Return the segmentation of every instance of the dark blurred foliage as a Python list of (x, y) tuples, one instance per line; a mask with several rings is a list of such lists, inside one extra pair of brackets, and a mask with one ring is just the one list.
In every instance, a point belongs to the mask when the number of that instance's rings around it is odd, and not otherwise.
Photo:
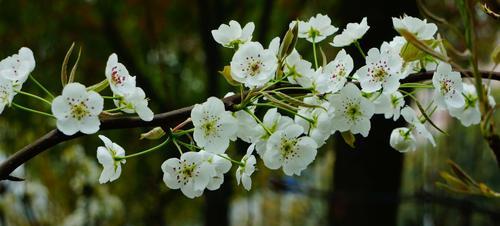
[[(335, 26), (342, 28), (349, 22), (359, 22), (361, 17), (368, 16), (368, 23), (373, 25), (369, 32), (370, 43), (362, 43), (366, 47), (377, 46), (397, 33), (391, 30), (390, 17), (396, 15), (382, 12), (383, 8), (392, 6), (382, 2), (368, 4), (361, 1), (250, 0), (246, 1), (212, 0), (164, 1), (142, 0), (111, 1), (107, 0), (69, 1), (4, 1), (0, 2), (0, 58), (16, 53), (20, 46), (30, 47), (34, 52), (37, 64), (33, 75), (55, 93), (61, 92), (60, 67), (65, 54), (72, 42), (83, 50), (77, 74), (78, 82), (89, 85), (102, 81), (107, 57), (114, 51), (149, 97), (153, 112), (162, 112), (204, 101), (209, 95), (220, 96), (233, 89), (216, 73), (231, 60), (232, 50), (222, 48), (211, 38), (210, 31), (233, 18), (243, 24), (254, 20), (256, 27), (254, 39), (262, 42), (265, 47), (274, 36), (282, 36), (288, 28), (288, 23), (297, 18), (305, 20), (317, 13), (329, 14)], [(334, 178), (335, 144), (343, 141), (331, 141), (321, 151), (314, 165), (300, 177), (283, 177), (280, 172), (266, 170), (262, 164), (254, 177), (253, 191), (247, 192), (236, 186), (232, 170), (223, 189), (217, 192), (207, 192), (206, 197), (192, 200), (184, 197), (179, 190), (169, 190), (163, 183), (160, 165), (166, 159), (177, 155), (173, 147), (167, 147), (164, 151), (127, 161), (119, 180), (101, 186), (96, 182), (101, 169), (95, 158), (95, 151), (100, 142), (96, 136), (89, 136), (51, 148), (24, 166), (26, 183), (2, 184), (1, 189), (0, 225), (228, 225), (329, 225), (328, 201), (335, 202)], [(476, 127), (464, 128), (458, 123), (445, 118), (440, 120), (453, 135), (441, 138), (439, 149), (424, 148), (406, 156), (403, 164), (399, 153), (388, 154), (400, 158), (395, 162), (376, 162), (376, 164), (395, 164), (402, 181), (400, 191), (399, 177), (380, 176), (397, 191), (391, 202), (394, 208), (387, 214), (399, 225), (493, 225), (498, 219), (499, 202), (490, 199), (451, 194), (435, 188), (434, 182), (439, 180), (438, 171), (446, 169), (446, 159), (453, 159), (480, 180), (500, 191), (500, 175)], [(0, 116), (0, 152), (9, 155), (54, 127), (54, 123), (38, 116), (8, 109)], [(479, 48), (484, 68), (489, 69), (487, 57), (498, 37), (498, 23), (481, 14), (478, 7)], [(108, 131), (103, 133), (126, 148), (129, 154), (156, 143), (137, 139), (144, 128), (124, 131)], [(454, 1), (425, 1), (427, 7), (460, 29), (461, 24)], [(462, 39), (445, 26), (439, 25), (443, 35), (461, 51), (464, 47)], [(16, 101), (39, 109), (50, 110), (30, 99), (16, 97)], [(311, 59), (311, 48), (305, 41), (296, 46), (307, 59)], [(344, 168), (343, 177), (361, 181), (375, 178), (363, 178), (363, 174), (353, 174)], [(237, 144), (228, 151), (234, 156), (241, 155), (247, 147)], [(324, 43), (323, 48), (330, 60), (337, 50)], [(28, 83), (22, 88), (43, 95), (34, 85)], [(378, 24), (384, 24), (386, 34), (379, 34)], [(370, 4), (380, 4), (381, 11), (371, 9)], [(379, 193), (372, 193), (370, 197), (377, 202)], [(377, 208), (378, 203), (371, 203), (370, 208)], [(12, 195), (16, 191), (23, 191), (18, 195)], [(416, 3), (408, 1), (408, 7)], [(378, 188), (368, 187), (373, 192)], [(395, 151), (385, 148), (384, 152)]]

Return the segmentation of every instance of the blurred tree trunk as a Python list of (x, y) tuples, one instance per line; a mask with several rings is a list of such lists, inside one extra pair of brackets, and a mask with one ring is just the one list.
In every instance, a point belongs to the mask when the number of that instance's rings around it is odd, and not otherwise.
[[(402, 155), (390, 147), (389, 142), (390, 134), (393, 128), (404, 126), (404, 122), (400, 120), (394, 123), (390, 120), (385, 120), (382, 115), (372, 118), (370, 135), (366, 138), (357, 137), (356, 148), (352, 149), (346, 145), (339, 135), (336, 144), (336, 161), (334, 169), (333, 191), (330, 202), (330, 225), (352, 226), (357, 225), (382, 225), (387, 226), (396, 225), (402, 167)], [(391, 17), (398, 17), (404, 14), (413, 15), (417, 14), (416, 2), (410, 1), (391, 0), (385, 1), (343, 0), (338, 7), (337, 18), (342, 18), (343, 27), (348, 22), (360, 22), (363, 17), (367, 16), (370, 29), (361, 42), (365, 52), (370, 48), (375, 47), (379, 48), (382, 41), (390, 41), (396, 34), (392, 26)], [(348, 51), (352, 54), (356, 65), (362, 66), (365, 62), (356, 49), (349, 47)]]

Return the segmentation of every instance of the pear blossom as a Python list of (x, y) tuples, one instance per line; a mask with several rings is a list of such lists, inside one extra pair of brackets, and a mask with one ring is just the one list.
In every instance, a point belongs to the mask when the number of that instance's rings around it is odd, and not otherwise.
[(36, 63), (34, 58), (33, 53), (28, 47), (23, 47), (19, 49), (18, 53), (8, 57), (0, 61), (0, 77), (2, 77), (13, 82), (16, 85), (22, 85), (27, 79), (30, 73), (34, 70)]
[(433, 23), (427, 23), (426, 19), (422, 20), (421, 19), (405, 15), (403, 18), (397, 18), (393, 17), (392, 19), (393, 25), (396, 30), (400, 30), (403, 29), (408, 31), (412, 33), (420, 40), (427, 40), (432, 39), (437, 30), (437, 26)]
[(14, 87), (14, 85), (12, 81), (0, 76), (0, 114), (2, 113), (5, 107), (6, 106), (10, 106), (14, 97), (16, 94)]
[(341, 132), (350, 131), (354, 134), (360, 134), (367, 137), (371, 126), (370, 119), (374, 113), (374, 106), (371, 102), (361, 95), (361, 92), (357, 86), (352, 83), (348, 83), (344, 88), (342, 88), (338, 94), (334, 94), (329, 97), (329, 102), (335, 108), (332, 123), (334, 129)]
[[(267, 141), (272, 134), (285, 128), (289, 125), (293, 124), (293, 119), (287, 116), (282, 116), (277, 110), (277, 108), (270, 108), (266, 113), (263, 118), (261, 126), (257, 127), (260, 135), (255, 147), (258, 154), (262, 157), (266, 151), (267, 147)], [(265, 130), (263, 126), (266, 128)]]
[(117, 160), (115, 159), (125, 156), (125, 150), (119, 145), (113, 142), (108, 138), (102, 135), (97, 136), (103, 141), (104, 145), (97, 148), (97, 158), (99, 162), (103, 167), (103, 170), (99, 178), (99, 182), (102, 184), (113, 181), (119, 178), (122, 170), (120, 165), (126, 163), (126, 159)]
[[(298, 23), (298, 38), (304, 38), (308, 41), (314, 43), (319, 43), (327, 37), (335, 33), (339, 29), (331, 24), (331, 19), (326, 15), (318, 14), (310, 18), (308, 22), (300, 21)], [(296, 21), (292, 21), (289, 26), (291, 29), (295, 26)]]
[(452, 71), (451, 65), (444, 63), (440, 63), (437, 68), (433, 75), (432, 81), (435, 89), (435, 94), (434, 94), (436, 101), (440, 106), (444, 107), (448, 106), (457, 108), (462, 107), (465, 103), (464, 97), (462, 95), (463, 87), (461, 78), (460, 73)]
[(235, 136), (238, 126), (236, 121), (230, 112), (225, 110), (224, 104), (221, 100), (214, 97), (210, 97), (202, 104), (196, 104), (191, 111), (191, 117), (194, 127), (193, 137), (198, 146), (204, 148), (205, 151), (217, 154), (223, 154), (229, 145), (230, 138)]
[(299, 136), (304, 132), (302, 127), (293, 123), (282, 130), (276, 132), (271, 135), (267, 144), (267, 150), (264, 155), (263, 158), (265, 166), (271, 169), (277, 169), (282, 167), (285, 174), (290, 176), (295, 175), (300, 175), (303, 170), (315, 159), (317, 152), (317, 145), (313, 139), (307, 136)]
[(367, 19), (365, 16), (360, 23), (348, 23), (346, 27), (342, 32), (342, 33), (335, 36), (332, 43), (329, 43), (333, 46), (338, 47), (348, 46), (354, 42), (362, 38), (367, 31), (371, 27), (367, 25)]
[(410, 151), (415, 151), (416, 149), (417, 144), (416, 142), (416, 138), (410, 133), (411, 131), (410, 129), (403, 127), (402, 127), (394, 129), (391, 133), (390, 138), (390, 146), (402, 153)]
[(232, 60), (230, 64), (232, 78), (236, 81), (242, 83), (247, 87), (251, 88), (263, 85), (272, 79), (273, 79), (278, 65), (276, 54), (272, 50), (264, 49), (260, 43), (256, 42), (249, 42), (240, 46), (233, 56)]
[(395, 122), (398, 118), (399, 120), (401, 108), (405, 105), (405, 101), (403, 96), (399, 91), (395, 91), (395, 92), (389, 94), (387, 93), (381, 93), (379, 97), (378, 98), (374, 100), (375, 112), (377, 114), (384, 114), (385, 118), (387, 119), (392, 118)]
[(109, 56), (106, 66), (105, 71), (106, 77), (109, 83), (111, 89), (114, 94), (118, 96), (124, 96), (131, 93), (135, 92), (136, 80), (135, 76), (131, 76), (126, 68), (123, 64), (119, 63), (117, 55), (114, 53)]
[(203, 154), (204, 157), (206, 162), (213, 167), (215, 173), (214, 174), (210, 179), (210, 180), (207, 186), (207, 189), (211, 190), (215, 190), (219, 189), (221, 185), (224, 181), (224, 174), (228, 172), (232, 166), (231, 162), (227, 159), (225, 159), (229, 157), (225, 154), (223, 154), (224, 157), (219, 156), (215, 154), (201, 150), (199, 153)]
[[(244, 141), (248, 143), (253, 143), (257, 141), (260, 135), (261, 131), (259, 128), (260, 126), (252, 116), (243, 110), (240, 110), (235, 112), (234, 111), (233, 115), (237, 122), (238, 126), (238, 128), (236, 132), (236, 137), (237, 137)], [(253, 113), (254, 109), (252, 108), (253, 109), (248, 109)]]
[(377, 48), (373, 48), (368, 51), (368, 55), (366, 57), (366, 65), (357, 70), (358, 79), (362, 88), (362, 92), (367, 92), (369, 93), (374, 92), (383, 88), (383, 92), (390, 93), (394, 92), (398, 89), (400, 84), (398, 74), (402, 66), (402, 60), (399, 55), (393, 54), (386, 52), (380, 52)]
[(240, 182), (244, 185), (243, 186), (246, 190), (250, 190), (252, 185), (251, 175), (252, 175), (255, 170), (256, 159), (254, 155), (251, 154), (253, 153), (255, 146), (255, 144), (251, 144), (248, 148), (246, 153), (241, 160), (242, 165), (239, 166), (236, 171), (236, 181), (239, 186)]
[[(330, 80), (329, 75), (324, 72), (322, 68), (323, 67), (320, 67), (312, 73), (311, 73), (306, 76), (310, 80), (306, 83), (299, 83), (302, 87), (311, 89), (313, 93), (321, 94), (325, 94), (331, 90), (329, 81)], [(305, 81), (307, 80), (302, 80)]]
[[(453, 107), (449, 106), (448, 108), (450, 115), (460, 120), (460, 121), (464, 126), (468, 126), (472, 125), (479, 124), (481, 120), (481, 114), (479, 108), (479, 101), (475, 85), (464, 83), (463, 88), (462, 94), (464, 98), (465, 102), (462, 107)], [(495, 103), (494, 98), (490, 95), (488, 95), (488, 101), (490, 106), (494, 107)]]
[(120, 108), (123, 112), (130, 113), (137, 113), (142, 120), (146, 121), (150, 121), (154, 118), (154, 114), (148, 106), (148, 101), (146, 97), (145, 92), (139, 87), (135, 87), (134, 92), (131, 92), (124, 95), (123, 98), (115, 99), (114, 100), (115, 105)]
[(79, 131), (86, 134), (93, 134), (99, 130), (100, 122), (98, 116), (102, 111), (104, 102), (102, 97), (97, 93), (93, 91), (87, 91), (84, 85), (77, 83), (69, 83), (64, 88), (61, 95), (55, 98), (52, 103), (52, 112), (57, 120), (57, 128), (66, 135), (73, 135)]
[(164, 174), (163, 176), (163, 180), (167, 187), (174, 189), (181, 189), (182, 193), (189, 198), (193, 198), (201, 196), (211, 180), (216, 173), (215, 168), (207, 162), (203, 153), (195, 152), (186, 152), (181, 155), (180, 159), (176, 158), (170, 158), (162, 163), (161, 168)]
[[(295, 118), (295, 123), (303, 127), (304, 131), (307, 131), (307, 134), (319, 145), (317, 146), (322, 146), (325, 142), (330, 136), (333, 131), (332, 130), (331, 119), (332, 121), (331, 115), (333, 115), (333, 109), (331, 109), (329, 101), (323, 100), (316, 96), (304, 98), (303, 102), (306, 104), (318, 106), (314, 108), (312, 107), (300, 107)], [(306, 117), (314, 122), (311, 123), (302, 117)]]
[(285, 61), (284, 73), (288, 75), (287, 78), (290, 83), (295, 84), (311, 84), (311, 80), (307, 76), (315, 71), (312, 68), (312, 63), (306, 60), (302, 59), (298, 51), (294, 49), (286, 58)]
[(323, 69), (323, 73), (328, 74), (327, 88), (328, 86), (327, 92), (335, 93), (342, 89), (347, 81), (347, 78), (353, 69), (353, 60), (351, 56), (343, 49), (339, 51), (334, 60), (327, 64)]
[(407, 122), (413, 126), (415, 132), (421, 136), (422, 136), (430, 141), (433, 146), (436, 146), (436, 144), (432, 134), (428, 131), (424, 124), (420, 121), (416, 114), (416, 113), (411, 107), (407, 106), (408, 107), (404, 107), (401, 111), (401, 114), (405, 120)]
[(242, 29), (240, 24), (237, 21), (231, 20), (228, 25), (222, 23), (217, 30), (212, 30), (211, 32), (213, 37), (216, 42), (228, 48), (235, 48), (242, 44), (246, 43), (252, 39), (252, 34), (254, 30), (255, 26), (253, 22), (247, 23)]

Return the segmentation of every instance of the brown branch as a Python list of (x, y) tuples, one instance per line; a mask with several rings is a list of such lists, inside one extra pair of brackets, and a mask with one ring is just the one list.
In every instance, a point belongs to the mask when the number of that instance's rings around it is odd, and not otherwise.
[[(0, 180), (16, 179), (9, 175), (19, 166), (48, 149), (60, 143), (77, 138), (87, 134), (78, 133), (74, 135), (70, 136), (65, 135), (56, 129), (54, 129), (32, 143), (27, 145), (12, 155), (0, 165)], [(129, 128), (144, 128), (160, 126), (170, 128), (182, 122), (187, 118), (190, 117), (190, 113), (193, 106), (190, 106), (179, 109), (155, 115), (154, 120), (147, 122), (143, 121), (138, 117), (127, 117), (105, 118), (101, 119), (101, 123), (100, 130), (126, 129)], [(412, 74), (402, 81), (402, 83), (417, 82), (428, 80), (432, 78), (433, 71)], [(232, 96), (222, 99), (227, 109), (232, 110), (234, 106), (240, 102), (240, 93)], [(493, 150), (497, 159), (500, 160), (500, 138), (496, 136), (488, 140), (488, 142)], [(500, 81), (500, 72), (493, 72), (490, 79)], [(489, 78), (489, 71), (481, 72), (483, 78)]]

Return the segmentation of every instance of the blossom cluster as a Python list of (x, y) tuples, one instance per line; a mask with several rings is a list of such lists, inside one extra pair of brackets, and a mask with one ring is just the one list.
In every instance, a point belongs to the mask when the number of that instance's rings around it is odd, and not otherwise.
[[(228, 93), (229, 98), (240, 98), (238, 104), (226, 105), (223, 99), (212, 97), (192, 108), (190, 118), (169, 131), (156, 128), (145, 134), (145, 138), (165, 140), (160, 145), (132, 155), (125, 155), (125, 149), (104, 136), (98, 136), (105, 144), (97, 149), (97, 159), (104, 167), (98, 182), (104, 183), (116, 180), (121, 174), (122, 164), (126, 164), (126, 159), (160, 149), (171, 141), (178, 150), (181, 156), (165, 160), (161, 166), (164, 184), (171, 189), (179, 189), (189, 198), (200, 197), (206, 189), (217, 190), (224, 181), (224, 176), (235, 165), (236, 182), (250, 191), (258, 159), (262, 160), (264, 166), (273, 170), (281, 170), (287, 176), (300, 175), (315, 159), (319, 150), (334, 133), (341, 133), (343, 137), (369, 136), (372, 116), (379, 115), (395, 121), (403, 117), (408, 126), (394, 129), (389, 138), (391, 147), (401, 152), (415, 151), (417, 147), (417, 137), (422, 137), (435, 147), (436, 143), (428, 127), (432, 126), (439, 130), (429, 117), (438, 109), (446, 110), (465, 126), (479, 124), (481, 120), (478, 93), (474, 85), (466, 82), (450, 64), (420, 50), (402, 35), (397, 37), (365, 52), (359, 43), (370, 28), (367, 18), (363, 18), (360, 23), (349, 23), (339, 34), (335, 35), (338, 30), (327, 15), (318, 14), (305, 21), (292, 21), (284, 38), (276, 37), (267, 46), (252, 40), (254, 25), (252, 21), (242, 27), (237, 21), (231, 21), (212, 31), (213, 39), (224, 47), (234, 50), (231, 62), (221, 72), (228, 81), (239, 88), (240, 94)], [(142, 120), (149, 121), (154, 119), (143, 90), (136, 86), (136, 80), (119, 61), (115, 53), (108, 60), (105, 71), (105, 85), (109, 85), (113, 95), (107, 98), (112, 99), (117, 108), (105, 111), (103, 97), (94, 89), (72, 81), (64, 86), (62, 94), (51, 101), (52, 114), (57, 120), (57, 128), (66, 135), (72, 135), (78, 132), (93, 134), (99, 130), (99, 115), (119, 111), (127, 113), (137, 113)], [(11, 104), (14, 96), (19, 91), (35, 64), (31, 50), (23, 47), (18, 53), (0, 62), (0, 111)], [(417, 40), (427, 43), (433, 43), (432, 48), (445, 55), (435, 24), (410, 16), (393, 19), (393, 27), (400, 33), (409, 33)], [(325, 40), (338, 52), (330, 62), (324, 55), (322, 64), (318, 64), (316, 48)], [(228, 150), (230, 143), (239, 139), (249, 145), (245, 154), (236, 159), (230, 156)], [(411, 74), (419, 71), (433, 71), (432, 82), (408, 83), (404, 80)], [(295, 43), (303, 38), (313, 45), (313, 59), (307, 60), (295, 47)], [(433, 90), (433, 101), (424, 109), (414, 94), (419, 89)], [(350, 54), (359, 54), (364, 57), (365, 63), (356, 67)], [(350, 53), (341, 47), (354, 45), (360, 53)], [(419, 114), (407, 100), (411, 99), (417, 103)], [(495, 100), (488, 94), (488, 101), (491, 106), (495, 106)]]

